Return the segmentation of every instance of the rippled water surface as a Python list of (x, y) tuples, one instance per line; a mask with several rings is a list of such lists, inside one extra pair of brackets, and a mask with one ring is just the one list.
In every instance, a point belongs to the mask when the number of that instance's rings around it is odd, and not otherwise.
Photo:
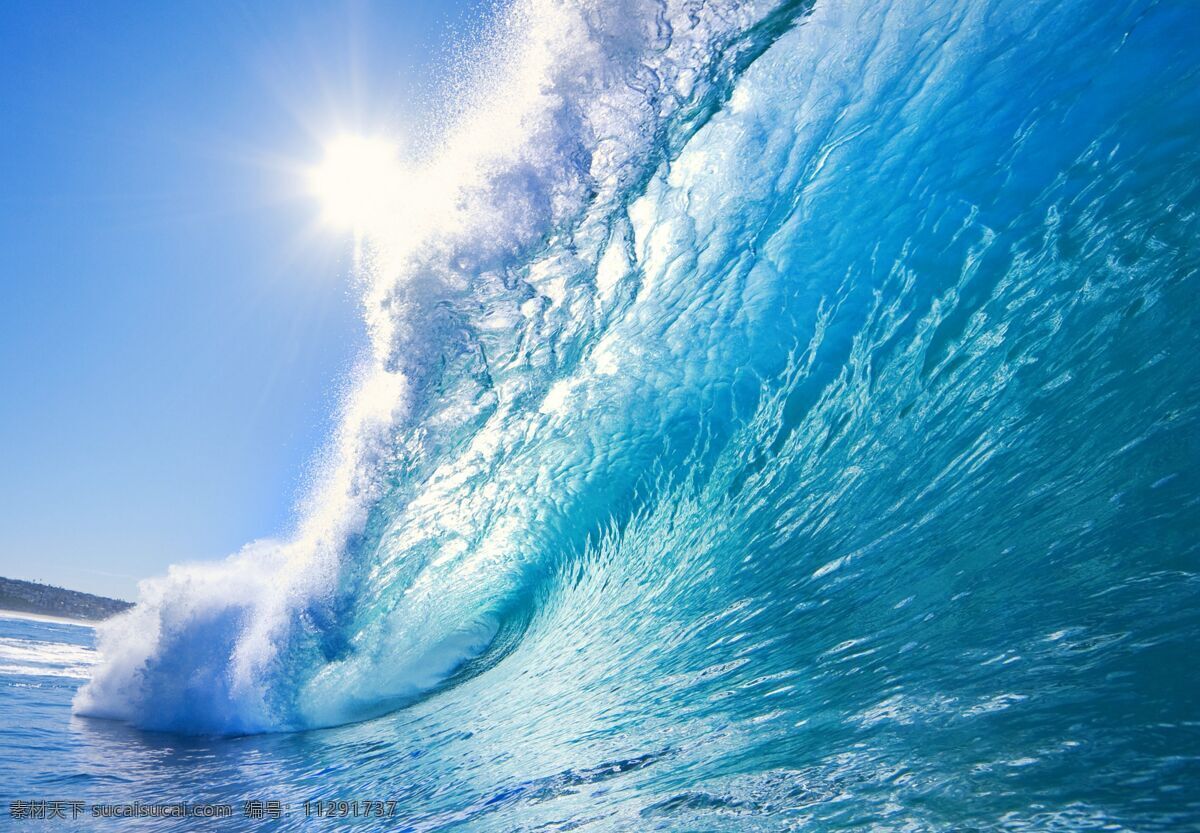
[(101, 629), (97, 656), (89, 630), (3, 623), (0, 761), (18, 792), (102, 800), (302, 801), (320, 798), (398, 800), (397, 830), (1200, 830), (1200, 468), (1200, 6), (1190, 0), (856, 0), (808, 3), (527, 3), (500, 24), (457, 128), (431, 154), (419, 209), (374, 232), (363, 306), (375, 353), (349, 400), (325, 479), (293, 536), (144, 584), (140, 606)]

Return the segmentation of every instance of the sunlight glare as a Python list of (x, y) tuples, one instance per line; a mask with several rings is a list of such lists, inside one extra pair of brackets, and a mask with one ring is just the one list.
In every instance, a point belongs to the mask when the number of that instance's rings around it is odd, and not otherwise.
[(360, 233), (379, 225), (390, 213), (398, 194), (401, 172), (395, 145), (384, 138), (344, 135), (328, 143), (321, 163), (310, 172), (310, 183), (313, 193), (321, 201), (323, 218), (332, 225)]

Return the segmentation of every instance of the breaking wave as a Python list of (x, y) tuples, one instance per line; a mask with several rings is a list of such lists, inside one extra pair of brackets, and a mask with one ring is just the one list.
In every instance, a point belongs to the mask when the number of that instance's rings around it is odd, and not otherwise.
[[(1092, 754), (1097, 796), (1132, 769), (1172, 784), (1183, 743), (1139, 730), (1195, 718), (1197, 607), (1200, 221), (1200, 12), (1186, 1), (737, 2), (521, 0), (501, 16), (387, 221), (369, 229), (363, 311), (372, 346), (294, 536), (253, 544), (222, 563), (181, 566), (142, 585), (138, 607), (102, 628), (100, 666), (75, 700), (78, 713), (180, 732), (234, 734), (304, 729), (364, 720), (499, 674), (512, 699), (584, 727), (663, 738), (704, 737), (722, 720), (756, 728), (722, 734), (726, 781), (795, 766), (813, 744), (842, 750), (845, 765), (916, 791), (939, 771), (971, 773), (977, 784), (1012, 784), (1025, 762)], [(752, 812), (711, 792), (680, 793), (650, 814)], [(1074, 764), (1038, 776), (1069, 780)]]

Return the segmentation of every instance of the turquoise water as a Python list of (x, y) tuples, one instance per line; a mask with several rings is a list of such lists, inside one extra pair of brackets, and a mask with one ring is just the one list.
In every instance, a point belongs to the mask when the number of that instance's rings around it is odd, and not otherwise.
[[(339, 429), (293, 534), (143, 584), (140, 607), (100, 629), (96, 666), (60, 658), (53, 674), (3, 672), (1, 757), (15, 793), (103, 801), (288, 801), (299, 829), (306, 799), (396, 800), (396, 819), (357, 826), (423, 830), (1180, 830), (1200, 828), (1200, 676), (1197, 672), (1200, 415), (1200, 7), (1191, 2), (863, 2), (809, 4), (520, 4), (472, 54), (476, 70), (414, 175), (411, 206), (365, 239), (361, 291), (374, 351), (352, 383)], [(4, 638), (90, 646), (88, 631), (7, 623)]]

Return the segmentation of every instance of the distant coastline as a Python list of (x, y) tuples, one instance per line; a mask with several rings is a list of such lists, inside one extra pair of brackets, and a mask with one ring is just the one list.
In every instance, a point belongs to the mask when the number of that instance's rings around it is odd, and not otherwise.
[(99, 596), (40, 583), (0, 577), (0, 610), (16, 615), (24, 614), (88, 622), (94, 622), (109, 618), (132, 607), (132, 603), (122, 600)]

